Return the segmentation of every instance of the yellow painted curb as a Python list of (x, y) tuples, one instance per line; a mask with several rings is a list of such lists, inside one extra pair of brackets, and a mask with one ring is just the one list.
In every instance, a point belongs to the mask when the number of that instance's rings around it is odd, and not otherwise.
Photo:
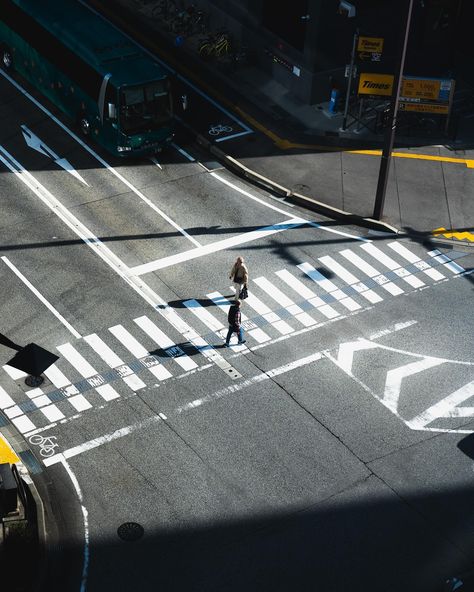
[(15, 453), (4, 438), (0, 434), (0, 464), (5, 463), (14, 464), (20, 461), (19, 457)]
[[(399, 152), (392, 152), (392, 157), (420, 160), (424, 160), (440, 162), (445, 162), (461, 164), (465, 164), (467, 168), (474, 168), (474, 159), (469, 159), (429, 155)], [(356, 150), (354, 151), (348, 151), (348, 153), (377, 156), (381, 156), (382, 152), (381, 150)]]
[(435, 236), (439, 236), (441, 235), (447, 238), (454, 238), (458, 240), (467, 240), (474, 243), (474, 234), (470, 232), (466, 231), (462, 232), (457, 232), (455, 231), (451, 232), (447, 231), (445, 227), (440, 227), (440, 228), (433, 230), (432, 233)]

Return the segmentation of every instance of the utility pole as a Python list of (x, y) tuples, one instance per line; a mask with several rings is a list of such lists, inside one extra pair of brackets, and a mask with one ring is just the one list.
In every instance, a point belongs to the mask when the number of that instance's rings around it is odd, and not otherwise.
[(352, 48), (351, 59), (349, 68), (345, 104), (343, 120), (341, 128), (341, 131), (345, 131), (347, 126), (347, 121), (349, 105), (352, 82), (354, 69), (355, 57), (357, 42), (359, 34), (359, 30), (357, 29), (354, 35), (353, 40), (353, 44)]
[(405, 29), (404, 36), (400, 58), (396, 74), (394, 80), (394, 96), (393, 94), (388, 117), (389, 125), (385, 133), (384, 143), (380, 166), (374, 207), (373, 218), (379, 221), (382, 217), (391, 157), (395, 137), (397, 122), (397, 116), (400, 92), (404, 68), (405, 59), (409, 36), (413, 4), (413, 0), (408, 0), (408, 10)]

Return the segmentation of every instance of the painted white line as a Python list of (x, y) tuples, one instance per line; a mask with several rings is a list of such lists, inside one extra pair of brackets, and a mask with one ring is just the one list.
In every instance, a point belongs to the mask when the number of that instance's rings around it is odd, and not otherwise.
[(195, 162), (196, 160), (195, 158), (182, 148), (175, 144), (176, 143), (171, 143), (171, 146), (181, 154), (187, 159), (191, 162)]
[(193, 249), (144, 264), (136, 266), (130, 269), (130, 274), (134, 276), (138, 276), (171, 266), (223, 250), (253, 241), (266, 238), (276, 233), (296, 228), (306, 222), (299, 218), (292, 218), (290, 219), (273, 225), (232, 237)]
[(462, 273), (466, 271), (464, 268), (453, 261), (446, 255), (437, 249), (431, 251), (429, 251), (428, 255), (441, 264), (453, 273), (456, 274)]
[(121, 325), (117, 325), (108, 329), (142, 364), (159, 380), (164, 380), (171, 377), (173, 375), (165, 368), (160, 364), (156, 357), (152, 355)]
[(387, 268), (393, 272), (414, 288), (418, 288), (425, 285), (421, 280), (413, 275), (382, 251), (372, 244), (362, 244), (360, 247)]
[[(259, 328), (241, 311), (241, 320), (244, 327), (246, 336), (250, 336), (255, 339), (259, 343), (263, 343), (268, 341), (272, 338)], [(206, 295), (208, 296), (206, 297), (213, 301), (214, 304), (222, 310), (227, 318), (228, 312), (232, 303), (217, 291)]]
[(432, 268), (427, 262), (421, 260), (421, 258), (416, 255), (409, 250), (403, 245), (400, 242), (394, 241), (388, 244), (389, 249), (390, 248), (400, 255), (419, 269), (429, 277), (435, 281), (440, 281), (446, 277), (437, 270)]
[(418, 321), (413, 320), (409, 321), (394, 324), (394, 325), (386, 329), (381, 330), (373, 334), (369, 338), (369, 340), (373, 341), (385, 336), (404, 329), (416, 324)]
[(50, 457), (43, 460), (44, 466), (51, 466), (65, 460), (79, 455), (113, 441), (117, 439), (125, 437), (136, 431), (147, 428), (163, 420), (158, 416), (153, 416), (138, 423), (124, 427), (113, 432), (91, 440)]
[(31, 431), (36, 429), (35, 425), (30, 419), (23, 415), (12, 419), (11, 421), (20, 432), (20, 433), (24, 434)]
[(56, 348), (62, 355), (84, 378), (93, 380), (88, 380), (89, 383), (107, 402), (120, 396), (111, 385), (105, 384), (97, 385), (97, 381), (98, 379), (104, 382), (102, 378), (97, 378), (98, 373), (92, 366), (69, 342)]
[(365, 261), (355, 253), (349, 249), (346, 249), (338, 252), (356, 267), (391, 294), (395, 296), (404, 293), (404, 290), (399, 287), (389, 280), (385, 275), (381, 274), (371, 265)]
[(183, 303), (185, 307), (189, 310), (207, 327), (220, 336), (222, 336), (221, 333), (226, 327), (208, 311), (204, 307), (200, 305), (198, 301), (194, 299), (191, 299), (184, 302)]
[(156, 165), (160, 170), (163, 170), (163, 168), (161, 164), (159, 162), (156, 157), (153, 157), (150, 159), (152, 163)]
[(325, 256), (317, 258), (323, 263), (322, 264), (338, 276), (356, 291), (373, 304), (380, 302), (383, 300), (380, 296), (361, 282), (351, 273), (330, 256)]
[(93, 407), (81, 393), (80, 395), (78, 390), (69, 380), (55, 364), (54, 364), (43, 372), (56, 388), (61, 390), (62, 393), (66, 396), (69, 403), (79, 412), (89, 409)]
[(84, 339), (107, 364), (118, 373), (124, 382), (135, 392), (147, 386), (133, 371), (129, 366), (125, 364), (119, 356), (96, 334), (92, 334), (84, 337)]
[(170, 357), (186, 371), (194, 370), (198, 365), (187, 355), (182, 350), (179, 352), (174, 352), (178, 355), (173, 355), (173, 351), (178, 349), (175, 343), (162, 331), (146, 316), (142, 316), (133, 320), (162, 350), (170, 350)]
[(297, 267), (312, 279), (317, 284), (349, 310), (354, 311), (360, 309), (361, 307), (356, 301), (349, 297), (332, 282), (310, 264), (307, 262), (298, 265)]
[[(152, 209), (177, 230), (181, 234), (191, 242), (199, 247), (199, 243), (177, 224), (150, 200), (101, 157), (89, 146), (58, 119), (45, 107), (25, 90), (14, 80), (1, 69), (0, 74), (6, 78), (21, 93), (32, 102), (71, 137), (99, 162), (111, 173), (115, 176)], [(2, 152), (6, 153), (6, 150), (2, 149)], [(15, 159), (9, 155), (12, 160)]]
[(27, 377), (28, 375), (24, 372), (13, 367), (8, 365), (4, 365), (3, 368), (6, 372), (14, 381), (22, 379)]
[(18, 269), (6, 256), (1, 256), (2, 260), (33, 293), (53, 314), (76, 338), (80, 338), (82, 336), (72, 326), (54, 307), (33, 285)]
[(441, 418), (474, 417), (474, 407), (459, 407), (460, 404), (474, 396), (474, 380), (457, 390), (441, 401), (432, 406), (419, 415), (408, 422), (407, 423), (411, 429), (417, 430), (424, 429), (430, 423), (436, 419)]
[(15, 405), (15, 402), (1, 386), (0, 387), (0, 409), (5, 409), (14, 405)]
[(304, 311), (293, 301), (276, 286), (265, 277), (254, 278), (253, 283), (257, 285), (271, 297), (279, 306), (284, 308), (298, 320), (305, 327), (311, 326), (317, 323), (317, 321)]
[(405, 378), (423, 371), (424, 370), (440, 365), (444, 363), (444, 361), (437, 358), (425, 357), (425, 358), (388, 371), (386, 375), (384, 394), (381, 401), (386, 407), (392, 411), (398, 411), (398, 404), (402, 383)]
[[(284, 321), (264, 303), (252, 292), (249, 291), (248, 297), (244, 302), (246, 307), (248, 305), (260, 315), (273, 327), (282, 335), (286, 335), (294, 332), (294, 329), (289, 324)], [(235, 291), (235, 289), (232, 285), (232, 290)]]
[[(178, 331), (189, 341), (199, 348), (202, 354), (227, 373), (229, 365), (227, 361), (204, 341), (194, 330), (177, 315), (175, 311), (146, 284), (141, 280), (130, 275), (128, 267), (116, 256), (81, 222), (66, 208), (0, 145), (0, 160), (26, 185), (37, 195), (44, 204), (82, 240), (119, 276)], [(85, 144), (84, 146), (87, 150), (92, 151)], [(0, 68), (0, 74), (4, 73)]]
[[(278, 212), (286, 216), (291, 216), (291, 213), (270, 204), (229, 181), (217, 173), (213, 172), (209, 174), (221, 182), (256, 202), (268, 208)], [(304, 223), (321, 230), (343, 236), (366, 243), (372, 242), (370, 240), (325, 226), (305, 219)]]
[(214, 141), (217, 142), (215, 143), (222, 142), (249, 134), (250, 133), (254, 133), (250, 130), (245, 130), (247, 131), (244, 131), (220, 138)]
[(330, 319), (338, 317), (339, 313), (329, 305), (327, 304), (302, 282), (288, 271), (286, 270), (280, 270), (275, 272), (277, 276), (281, 279), (291, 288), (310, 303), (314, 307), (325, 316)]

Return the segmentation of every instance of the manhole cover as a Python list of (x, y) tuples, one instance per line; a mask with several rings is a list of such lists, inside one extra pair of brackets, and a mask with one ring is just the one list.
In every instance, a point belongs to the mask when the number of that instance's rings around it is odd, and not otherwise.
[(123, 523), (117, 530), (117, 533), (120, 538), (125, 541), (135, 541), (139, 539), (143, 536), (144, 532), (143, 528), (140, 524), (132, 522)]

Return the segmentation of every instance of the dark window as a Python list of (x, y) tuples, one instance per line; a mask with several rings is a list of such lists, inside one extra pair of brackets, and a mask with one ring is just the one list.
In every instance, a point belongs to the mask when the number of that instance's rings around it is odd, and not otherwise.
[(263, 25), (291, 46), (301, 51), (304, 49), (304, 45), (306, 29), (306, 20), (305, 18), (308, 14), (308, 8), (309, 0), (293, 0), (276, 2), (275, 0), (263, 0)]

